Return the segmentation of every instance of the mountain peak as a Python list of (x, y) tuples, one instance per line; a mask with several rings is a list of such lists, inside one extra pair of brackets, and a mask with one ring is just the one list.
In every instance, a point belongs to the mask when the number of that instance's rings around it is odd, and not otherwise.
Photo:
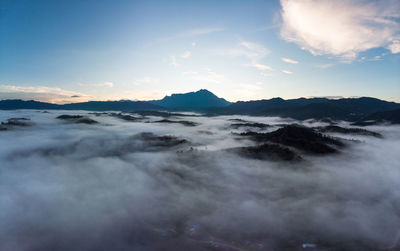
[(177, 94), (173, 94), (169, 96), (165, 96), (162, 100), (153, 101), (152, 103), (158, 105), (168, 108), (185, 109), (201, 109), (213, 107), (222, 107), (227, 106), (231, 103), (222, 98), (217, 97), (216, 95), (209, 91), (205, 89), (200, 89), (199, 91)]
[(201, 89), (195, 92), (196, 93), (205, 93), (214, 95), (214, 94), (206, 89)]

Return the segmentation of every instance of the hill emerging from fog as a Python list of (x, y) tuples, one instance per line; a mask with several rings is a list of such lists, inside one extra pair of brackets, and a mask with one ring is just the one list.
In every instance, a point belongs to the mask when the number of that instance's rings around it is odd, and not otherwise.
[(180, 94), (174, 94), (167, 96), (160, 100), (144, 101), (93, 101), (60, 105), (35, 101), (11, 100), (4, 100), (0, 101), (0, 110), (7, 110), (23, 109), (64, 110), (114, 111), (132, 112), (137, 111), (190, 111), (201, 112), (210, 115), (233, 115), (272, 116), (287, 117), (301, 120), (310, 119), (320, 119), (345, 120), (361, 124), (371, 124), (371, 120), (382, 123), (383, 122), (400, 123), (399, 112), (400, 104), (396, 103), (369, 97), (333, 99), (323, 98), (302, 98), (285, 100), (281, 98), (274, 98), (266, 100), (240, 101), (233, 103), (229, 102), (222, 98), (218, 97), (208, 90), (203, 89), (198, 91)]

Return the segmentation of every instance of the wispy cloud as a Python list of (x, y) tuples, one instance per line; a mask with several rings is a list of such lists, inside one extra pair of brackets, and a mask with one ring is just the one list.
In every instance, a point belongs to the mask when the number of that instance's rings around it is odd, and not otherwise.
[(287, 63), (294, 64), (298, 64), (299, 62), (295, 60), (288, 58), (282, 58), (282, 61)]
[(55, 87), (39, 86), (27, 86), (5, 85), (0, 85), (0, 99), (12, 99), (35, 100), (45, 102), (57, 103), (62, 104), (62, 103), (77, 102), (82, 102), (91, 99), (91, 96), (82, 93), (70, 91)]
[(241, 46), (247, 49), (243, 55), (247, 56), (248, 57), (253, 60), (256, 60), (264, 57), (271, 52), (262, 45), (257, 43), (245, 41), (244, 41), (240, 43)]
[(185, 51), (181, 56), (181, 58), (187, 59), (188, 58), (191, 56), (191, 52), (189, 51)]
[(357, 57), (358, 53), (372, 48), (383, 47), (388, 49), (393, 53), (400, 53), (400, 2), (393, 0), (372, 1), (358, 0), (343, 0), (337, 1), (323, 0), (319, 1), (307, 0), (281, 0), (282, 10), (281, 14), (283, 23), (281, 30), (281, 35), (284, 39), (298, 44), (302, 49), (310, 51), (313, 55), (322, 55), (327, 54), (334, 55), (347, 62), (351, 62)]
[(248, 65), (250, 66), (258, 69), (264, 71), (271, 71), (273, 70), (270, 66), (262, 64), (255, 63), (255, 64)]
[(293, 72), (289, 70), (282, 70), (283, 73), (288, 74), (293, 74)]
[(246, 64), (243, 64), (243, 66), (256, 68), (257, 69), (263, 71), (273, 71), (272, 67), (264, 64), (260, 63), (260, 60), (270, 53), (270, 51), (262, 45), (257, 43), (247, 41), (243, 41), (239, 43), (237, 48), (223, 51), (223, 53), (222, 54), (227, 56), (234, 57), (242, 57), (247, 58), (250, 62)]
[(388, 47), (389, 50), (393, 53), (400, 53), (400, 40), (394, 40)]

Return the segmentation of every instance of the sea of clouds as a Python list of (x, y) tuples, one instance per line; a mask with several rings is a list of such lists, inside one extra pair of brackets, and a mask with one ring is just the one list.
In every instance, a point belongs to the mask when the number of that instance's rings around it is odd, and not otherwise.
[[(18, 111), (0, 111), (0, 122), (15, 117), (30, 118), (34, 125), (26, 127), (15, 127), (0, 133), (0, 250), (24, 251), (37, 250), (300, 250), (396, 250), (400, 232), (400, 126), (371, 126), (367, 129), (381, 133), (383, 138), (351, 135), (330, 134), (351, 140), (339, 154), (320, 156), (301, 154), (305, 160), (297, 163), (248, 159), (225, 149), (256, 144), (234, 134), (248, 129), (231, 129), (229, 119), (241, 119), (276, 125), (263, 131), (273, 131), (281, 124), (297, 122), (288, 119), (244, 116), (192, 117), (170, 118), (177, 120), (188, 120), (200, 124), (194, 127), (164, 123), (147, 123), (161, 119), (150, 116), (143, 121), (131, 122), (108, 116), (96, 116), (84, 111), (52, 111), (48, 112), (22, 110)], [(188, 141), (175, 147), (150, 146), (142, 139), (134, 136), (143, 132), (150, 132), (160, 136), (171, 135)], [(100, 123), (91, 125), (70, 123), (56, 118), (60, 114), (80, 114), (89, 116)], [(324, 125), (309, 121), (300, 123), (309, 126)]]

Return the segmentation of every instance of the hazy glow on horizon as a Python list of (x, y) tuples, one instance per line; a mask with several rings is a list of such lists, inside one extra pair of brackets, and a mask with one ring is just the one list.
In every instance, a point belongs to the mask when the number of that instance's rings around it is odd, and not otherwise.
[(400, 2), (393, 0), (374, 1), (362, 0), (285, 0), (244, 2), (240, 1), (204, 1), (200, 3), (153, 1), (101, 1), (70, 2), (16, 1), (5, 0), (0, 3), (0, 93), (0, 99), (16, 98), (37, 100), (55, 103), (80, 102), (90, 100), (117, 100), (121, 99), (144, 100), (158, 99), (171, 94), (207, 89), (230, 101), (259, 99), (276, 97), (289, 98), (312, 96), (370, 96), (400, 102)]

